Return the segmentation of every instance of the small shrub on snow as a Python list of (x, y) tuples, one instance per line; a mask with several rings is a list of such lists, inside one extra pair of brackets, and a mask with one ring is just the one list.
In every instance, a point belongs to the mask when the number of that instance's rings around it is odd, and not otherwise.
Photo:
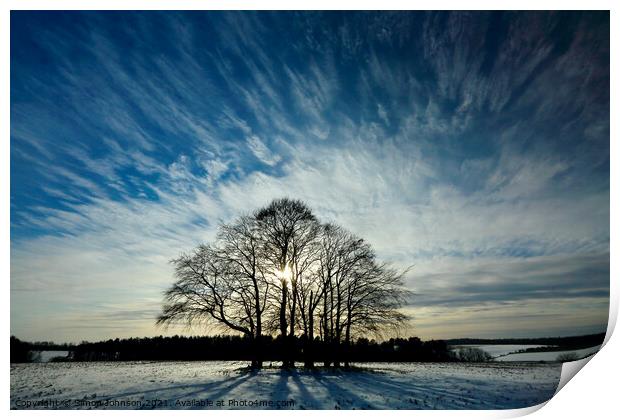
[(563, 353), (557, 356), (556, 361), (559, 362), (563, 362), (561, 363), (573, 361), (580, 359), (576, 352), (571, 352), (567, 353)]
[(490, 354), (479, 348), (475, 347), (463, 347), (454, 350), (454, 356), (457, 361), (466, 362), (486, 362), (491, 360), (492, 358)]

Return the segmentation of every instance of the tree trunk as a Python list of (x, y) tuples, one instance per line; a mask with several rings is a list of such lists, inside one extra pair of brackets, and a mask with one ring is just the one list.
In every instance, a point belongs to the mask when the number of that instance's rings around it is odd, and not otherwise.
[[(324, 367), (331, 367), (331, 362), (328, 355), (330, 353), (331, 339), (331, 335), (330, 328), (328, 322), (328, 304), (333, 300), (333, 295), (330, 282), (329, 289), (331, 299), (328, 299), (328, 294), (326, 289), (324, 296), (323, 326), (324, 333), (323, 344), (323, 349)], [(333, 322), (332, 316), (329, 316), (329, 322)], [(330, 313), (331, 311), (331, 307), (329, 307)]]
[(314, 320), (312, 307), (313, 305), (313, 293), (311, 290), (310, 296), (310, 300), (308, 312), (308, 328), (305, 335), (306, 337), (304, 360), (304, 367), (306, 368), (313, 369), (314, 367), (314, 327)]
[(282, 281), (282, 292), (280, 312), (280, 329), (282, 344), (282, 358), (283, 368), (287, 368), (291, 367), (290, 358), (291, 360), (291, 351), (288, 338), (287, 331), (286, 309), (287, 305), (287, 300), (288, 290), (286, 282)]
[(260, 307), (260, 303), (258, 286), (255, 280), (254, 284), (256, 301), (255, 299), (256, 326), (256, 334), (254, 338), (254, 352), (255, 364), (253, 360), (253, 368), (259, 369), (262, 368), (264, 355), (263, 353), (262, 330), (262, 315)]
[(249, 334), (245, 336), (247, 340), (251, 343), (249, 343), (251, 354), (251, 369), (260, 369), (262, 366), (261, 348), (261, 343), (259, 338), (254, 334)]
[(333, 340), (334, 346), (334, 367), (339, 368), (341, 360), (341, 327), (340, 323), (341, 313), (341, 297), (340, 286), (337, 282), (337, 300), (336, 313), (335, 330), (336, 334)]
[(253, 355), (252, 368), (257, 369), (261, 369), (263, 365), (264, 354), (263, 353), (263, 345), (262, 334), (260, 333), (261, 329), (258, 327), (256, 337), (253, 338)]
[(349, 316), (349, 320), (347, 323), (345, 335), (345, 355), (344, 359), (345, 367), (348, 368), (350, 367), (350, 325), (351, 327), (350, 318)]
[(291, 314), (289, 328), (289, 336), (293, 337), (295, 333), (296, 308), (297, 299), (296, 296), (297, 295), (296, 284), (292, 284), (292, 301)]

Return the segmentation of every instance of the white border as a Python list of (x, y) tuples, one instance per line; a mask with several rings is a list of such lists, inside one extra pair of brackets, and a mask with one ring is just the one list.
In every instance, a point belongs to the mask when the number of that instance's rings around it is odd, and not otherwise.
[[(47, 1), (43, 0), (4, 0), (2, 4), (3, 11), (0, 23), (1, 44), (0, 49), (4, 63), (0, 68), (3, 82), (0, 89), (2, 139), (0, 157), (0, 182), (3, 198), (0, 202), (1, 228), (2, 233), (0, 275), (5, 282), (2, 300), (5, 315), (2, 319), (2, 330), (6, 339), (10, 334), (9, 310), (10, 306), (9, 266), (10, 262), (10, 200), (10, 152), (9, 148), (10, 128), (10, 53), (10, 10), (118, 10), (245, 9), (333, 10), (342, 9), (374, 10), (378, 9), (391, 10), (420, 9), (447, 10), (491, 10), (504, 9), (527, 10), (611, 10), (611, 76), (611, 139), (618, 139), (616, 124), (618, 120), (617, 104), (618, 90), (613, 78), (614, 71), (617, 67), (617, 45), (614, 41), (619, 21), (617, 12), (612, 6), (614, 2), (597, 0), (583, 1), (499, 1), (481, 0), (464, 2), (440, 0), (413, 3), (400, 0), (371, 1), (367, 0), (336, 2), (332, 0), (301, 0), (294, 3), (278, 0), (255, 2), (236, 0), (201, 1), (197, 0), (162, 0), (140, 1), (128, 0), (88, 1), (66, 0)], [(499, 411), (423, 411), (398, 413), (391, 411), (354, 412), (347, 411), (337, 414), (333, 411), (309, 412), (295, 412), (295, 417), (308, 418), (318, 415), (329, 417), (342, 416), (359, 418), (382, 417), (451, 418), (468, 419), (517, 417), (534, 412), (532, 418), (546, 419), (553, 418), (573, 419), (594, 418), (607, 418), (616, 413), (616, 390), (619, 364), (615, 355), (619, 353), (618, 339), (609, 339), (615, 326), (618, 310), (618, 253), (613, 238), (617, 231), (617, 223), (612, 216), (611, 225), (611, 300), (610, 317), (605, 347), (588, 363), (589, 367), (579, 374), (580, 378), (571, 382), (548, 403), (524, 409)], [(211, 411), (187, 413), (183, 415), (196, 418), (233, 416), (278, 419), (291, 416), (292, 412), (259, 411), (239, 412), (222, 412)], [(4, 408), (8, 411), (10, 387), (8, 340), (4, 339), (2, 346), (6, 376), (2, 388), (4, 392)], [(612, 165), (610, 169), (611, 187), (611, 214), (618, 214), (618, 177), (617, 169)], [(124, 411), (116, 414), (125, 417), (168, 417), (170, 412), (138, 413)], [(52, 418), (82, 418), (85, 412), (63, 412), (40, 412)], [(9, 415), (21, 418), (39, 417), (39, 412), (27, 411), (11, 411)], [(611, 142), (612, 161), (617, 162), (618, 148), (615, 143)], [(108, 412), (94, 411), (89, 413), (92, 417), (109, 416)]]
[(98, 0), (83, 1), (77, 0), (6, 0), (7, 10), (184, 10), (200, 10), (204, 9), (219, 10), (239, 9), (244, 10), (339, 10), (343, 9), (352, 10), (611, 10), (613, 2), (608, 0), (573, 1), (547, 0), (507, 0), (503, 1), (483, 0), (464, 1), (452, 0), (421, 1), (387, 0), (380, 1), (374, 0), (348, 0), (344, 1), (322, 0), (298, 0), (294, 2), (281, 0), (266, 0), (258, 1), (236, 0), (126, 0), (110, 0), (106, 1)]

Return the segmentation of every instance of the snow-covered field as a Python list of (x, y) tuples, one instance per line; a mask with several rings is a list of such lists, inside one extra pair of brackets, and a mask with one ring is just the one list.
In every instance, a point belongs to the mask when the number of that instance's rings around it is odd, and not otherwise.
[(465, 348), (469, 347), (474, 348), (479, 348), (487, 353), (494, 358), (516, 352), (522, 350), (530, 348), (539, 348), (545, 346), (533, 344), (530, 345), (526, 344), (516, 344), (484, 345), (470, 344), (472, 345), (456, 345), (451, 347), (455, 349), (458, 348)]
[(556, 361), (557, 357), (564, 354), (570, 354), (574, 353), (578, 358), (584, 358), (599, 351), (600, 346), (594, 346), (585, 349), (547, 352), (532, 352), (511, 354), (497, 358), (496, 361), (513, 362), (525, 362), (548, 361)]
[(10, 374), (11, 408), (204, 408), (363, 409), (496, 409), (528, 407), (552, 398), (558, 384), (561, 370), (561, 364), (541, 364), (495, 363), (477, 364), (455, 363), (372, 363), (355, 365), (363, 369), (348, 372), (323, 370), (309, 372), (302, 369), (288, 373), (276, 368), (266, 368), (256, 374), (243, 369), (247, 362), (65, 362), (55, 363), (12, 364)]

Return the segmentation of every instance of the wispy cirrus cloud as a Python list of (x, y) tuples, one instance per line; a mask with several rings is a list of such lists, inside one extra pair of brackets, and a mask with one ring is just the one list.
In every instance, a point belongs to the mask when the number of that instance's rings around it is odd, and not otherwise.
[[(156, 333), (151, 318), (172, 275), (169, 259), (214, 236), (218, 224), (287, 194), (307, 201), (322, 219), (337, 221), (370, 241), (381, 257), (402, 268), (415, 263), (408, 280), (418, 299), (412, 303), (416, 332), (428, 337), (479, 333), (477, 313), (507, 321), (494, 335), (549, 334), (568, 330), (568, 321), (580, 331), (597, 331), (605, 325), (609, 262), (609, 24), (605, 14), (373, 13), (33, 13), (13, 13), (11, 143), (12, 208), (11, 331), (24, 338), (72, 340)], [(431, 321), (443, 310), (441, 319), (452, 319), (462, 334)]]

